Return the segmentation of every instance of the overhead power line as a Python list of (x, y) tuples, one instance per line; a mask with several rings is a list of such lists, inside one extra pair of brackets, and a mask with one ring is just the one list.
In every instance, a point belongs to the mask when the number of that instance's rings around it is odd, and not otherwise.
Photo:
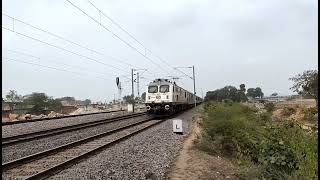
[(109, 64), (107, 64), (92, 58), (86, 56), (72, 51), (59, 46), (57, 46), (47, 42), (41, 40), (27, 35), (16, 31), (14, 29), (14, 31), (5, 27), (2, 26), (3, 29), (10, 31), (27, 38), (32, 39), (32, 40), (37, 41), (52, 47), (65, 51), (74, 55), (76, 55), (80, 57), (85, 58), (98, 63), (101, 64), (105, 65), (105, 66), (109, 67), (109, 66), (113, 68), (127, 73), (125, 70), (118, 68)]
[(169, 72), (160, 65), (153, 61), (152, 59), (148, 57), (137, 49), (137, 48), (133, 46), (129, 43), (116, 34), (105, 26), (100, 22), (91, 16), (83, 10), (70, 1), (69, 0), (65, 0), (68, 2), (74, 7), (80, 11), (96, 23), (112, 34), (113, 36), (117, 38), (128, 46), (132, 49), (139, 53), (141, 55), (145, 58), (151, 62), (155, 65), (157, 66), (165, 72), (169, 74), (170, 74)]
[(31, 24), (21, 20), (13, 17), (9, 15), (2, 13), (2, 15), (6, 16), (14, 20), (15, 21), (19, 22), (23, 24), (38, 30), (42, 32), (46, 33), (54, 37), (65, 41), (75, 45), (79, 47), (83, 48), (93, 53), (98, 54), (105, 57), (113, 59), (116, 61), (131, 67), (137, 67), (124, 61), (118, 58), (108, 55), (106, 55), (93, 49), (92, 49), (80, 44), (65, 38), (61, 36), (48, 31), (41, 28), (35, 26)]
[[(116, 75), (111, 73), (105, 72), (107, 73), (96, 72), (98, 71), (92, 71), (86, 68), (80, 66), (72, 65), (56, 61), (49, 60), (51, 61), (49, 62), (55, 62), (53, 63), (58, 64), (71, 67), (74, 68), (81, 69), (79, 70), (84, 70), (88, 72), (92, 72), (97, 74), (101, 74), (104, 75), (109, 76), (111, 75), (116, 77), (119, 76), (119, 75)], [(36, 60), (44, 59), (30, 54), (29, 54), (19, 51), (9, 49), (5, 48), (6, 50), (14, 53), (19, 54), (26, 56), (32, 57), (38, 59)], [(124, 75), (120, 75), (121, 76), (119, 77), (124, 77), (128, 79), (131, 79), (129, 78)]]
[[(14, 59), (10, 58), (3, 57), (1, 58), (9, 61), (13, 61), (17, 62), (31, 65), (40, 67), (45, 68), (52, 69), (60, 71), (62, 71), (75, 74), (80, 75), (87, 75), (87, 74), (71, 71), (64, 69), (54, 67), (50, 66), (42, 65), (37, 63), (33, 63), (21, 60)], [(110, 81), (111, 79), (106, 78), (98, 76), (93, 76), (93, 77), (101, 79)]]
[(107, 18), (120, 29), (133, 39), (145, 49), (145, 51), (147, 51), (154, 55), (156, 57), (162, 62), (168, 66), (169, 67), (175, 69), (172, 66), (160, 57), (154, 53), (143, 44), (136, 38), (130, 33), (126, 30), (114, 20), (109, 16), (105, 14), (102, 10), (98, 8), (89, 0), (87, 1), (100, 13)]

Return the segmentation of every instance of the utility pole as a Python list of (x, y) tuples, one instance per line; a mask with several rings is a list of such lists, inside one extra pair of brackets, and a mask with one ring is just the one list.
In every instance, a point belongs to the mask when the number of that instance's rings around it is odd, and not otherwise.
[(193, 75), (194, 87), (194, 98), (195, 108), (196, 106), (196, 90), (195, 79), (195, 75), (194, 64), (192, 67), (193, 71)]
[(131, 70), (132, 78), (132, 96), (131, 94), (133, 101), (132, 107), (133, 105), (132, 109), (132, 112), (134, 112), (134, 78), (133, 80), (134, 72), (133, 74), (134, 69)]
[(132, 80), (132, 94), (131, 95), (133, 99), (134, 97), (134, 81), (133, 77), (134, 73), (133, 74), (134, 69), (131, 70)]
[(139, 72), (137, 72), (137, 93), (138, 97), (140, 97), (139, 88)]

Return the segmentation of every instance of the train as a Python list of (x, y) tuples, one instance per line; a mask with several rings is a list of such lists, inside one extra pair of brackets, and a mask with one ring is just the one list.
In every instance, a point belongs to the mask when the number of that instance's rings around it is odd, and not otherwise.
[(194, 97), (194, 94), (177, 85), (175, 81), (173, 81), (166, 79), (156, 79), (149, 83), (146, 90), (145, 103), (148, 114), (159, 115), (171, 115), (185, 110), (194, 107), (195, 103), (198, 104), (202, 103), (203, 99), (197, 96), (196, 95), (196, 103)]

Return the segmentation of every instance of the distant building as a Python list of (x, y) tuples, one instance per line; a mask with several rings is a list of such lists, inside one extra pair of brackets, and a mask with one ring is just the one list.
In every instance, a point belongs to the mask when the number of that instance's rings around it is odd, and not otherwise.
[(29, 113), (31, 112), (33, 107), (35, 106), (33, 105), (25, 105), (21, 102), (17, 102), (13, 107), (13, 109), (11, 109), (10, 104), (10, 102), (4, 101), (2, 104), (2, 117), (6, 117), (5, 118), (9, 117), (9, 114), (12, 113), (21, 115), (24, 114)]

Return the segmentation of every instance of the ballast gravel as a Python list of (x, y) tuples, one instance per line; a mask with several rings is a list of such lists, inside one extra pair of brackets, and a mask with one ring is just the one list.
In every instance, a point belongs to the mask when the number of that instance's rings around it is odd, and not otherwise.
[[(177, 156), (183, 145), (183, 142), (187, 135), (191, 132), (194, 114), (197, 109), (192, 109), (176, 117), (167, 120), (162, 123), (148, 129), (121, 142), (94, 155), (48, 178), (51, 179), (108, 179), (131, 180), (152, 179), (154, 180), (167, 179), (167, 172)], [(184, 135), (181, 135), (173, 133), (172, 119), (181, 119), (183, 122)]]
[(122, 111), (118, 112), (106, 113), (99, 114), (95, 114), (82, 116), (71, 117), (68, 117), (60, 119), (56, 119), (40, 121), (31, 122), (18, 124), (2, 126), (2, 137), (12, 136), (22, 134), (39, 131), (44, 130), (57, 128), (67, 126), (93, 121), (109, 118), (121, 116), (125, 115), (130, 113)]
[(93, 127), (82, 129), (61, 134), (44, 138), (32, 140), (33, 141), (25, 142), (5, 147), (2, 148), (2, 163), (3, 163), (17, 159), (26, 156), (42, 151), (50, 149), (59, 146), (78, 140), (101, 133), (120, 127), (147, 119), (146, 115), (138, 117), (127, 119), (122, 120), (100, 125)]

